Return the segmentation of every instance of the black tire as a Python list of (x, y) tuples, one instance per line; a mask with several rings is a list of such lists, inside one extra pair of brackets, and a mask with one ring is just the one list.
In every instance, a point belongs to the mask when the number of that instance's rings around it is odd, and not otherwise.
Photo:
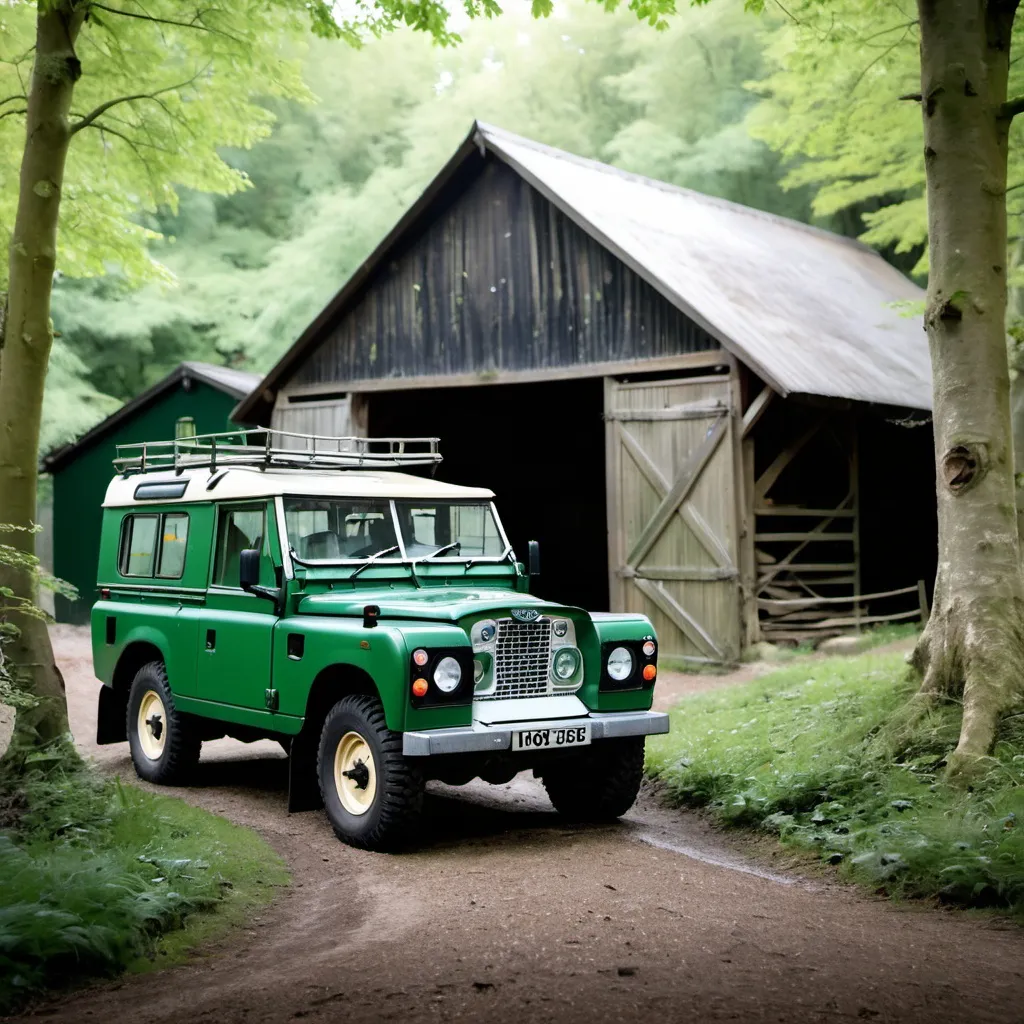
[[(200, 756), (201, 740), (193, 719), (177, 711), (163, 662), (155, 661), (146, 664), (137, 672), (132, 683), (127, 706), (126, 724), (132, 760), (139, 777), (154, 784), (171, 785), (186, 781), (197, 765)], [(148, 720), (147, 724), (155, 717), (160, 720), (150, 725), (150, 737), (158, 730), (157, 742), (162, 745), (158, 756), (151, 756), (155, 753), (152, 743), (140, 734), (140, 708), (149, 694), (155, 694), (163, 708)]]
[(543, 769), (541, 776), (550, 800), (560, 814), (573, 821), (598, 822), (613, 821), (627, 812), (636, 800), (643, 779), (644, 737), (599, 741), (586, 750), (558, 761)]
[[(402, 754), (402, 735), (387, 729), (383, 707), (378, 698), (364, 695), (350, 695), (337, 702), (327, 716), (321, 732), (317, 764), (320, 789), (327, 816), (337, 837), (351, 846), (376, 851), (390, 851), (406, 846), (414, 834), (422, 814), (425, 783), (422, 768)], [(350, 804), (366, 799), (365, 810), (355, 814), (344, 806), (335, 773), (342, 742), (353, 733), (363, 740), (372, 758), (372, 796), (363, 798), (370, 784), (370, 778), (354, 777), (349, 778), (347, 798)]]

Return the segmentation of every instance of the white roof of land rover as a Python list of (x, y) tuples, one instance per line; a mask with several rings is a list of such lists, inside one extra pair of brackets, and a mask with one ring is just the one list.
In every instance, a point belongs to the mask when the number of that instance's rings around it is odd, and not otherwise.
[[(490, 489), (455, 485), (395, 471), (340, 470), (331, 472), (314, 472), (306, 470), (261, 470), (245, 467), (238, 467), (211, 473), (208, 468), (185, 470), (178, 474), (172, 471), (139, 473), (115, 477), (108, 486), (104, 507), (142, 506), (147, 504), (186, 503), (264, 498), (280, 495), (425, 500), (490, 500), (495, 496)], [(169, 496), (167, 491), (152, 485), (182, 485), (186, 487), (181, 495)], [(153, 495), (136, 497), (138, 487), (143, 487)]]

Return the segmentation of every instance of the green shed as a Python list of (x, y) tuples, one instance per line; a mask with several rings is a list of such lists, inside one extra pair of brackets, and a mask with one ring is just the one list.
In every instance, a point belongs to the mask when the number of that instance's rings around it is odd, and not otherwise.
[(101, 506), (112, 475), (116, 444), (173, 438), (177, 421), (184, 416), (194, 419), (196, 434), (210, 433), (232, 428), (231, 411), (260, 382), (258, 375), (210, 364), (185, 361), (161, 381), (131, 401), (74, 442), (53, 451), (43, 459), (43, 470), (53, 477), (53, 507), (52, 530), (54, 575), (73, 584), (79, 591), (79, 600), (74, 602), (58, 597), (54, 603), (57, 621), (87, 624), (94, 599), (101, 524)]

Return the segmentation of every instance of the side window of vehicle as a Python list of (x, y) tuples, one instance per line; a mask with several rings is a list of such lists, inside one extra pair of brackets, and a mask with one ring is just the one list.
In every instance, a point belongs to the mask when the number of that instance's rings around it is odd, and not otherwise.
[(124, 516), (122, 524), (118, 564), (119, 574), (124, 577), (134, 577), (180, 579), (184, 570), (188, 531), (188, 515), (184, 513), (167, 514), (136, 514)]
[(235, 588), (239, 587), (240, 554), (243, 549), (259, 548), (263, 555), (262, 562), (268, 562), (265, 538), (265, 510), (261, 507), (236, 508), (222, 508), (218, 518), (217, 546), (213, 578), (213, 585)]
[(163, 517), (162, 535), (158, 575), (163, 578), (181, 579), (184, 570), (189, 521), (186, 514), (168, 514)]
[(122, 522), (121, 544), (119, 562), (119, 571), (122, 576), (131, 576), (152, 577), (156, 553), (158, 528), (160, 517), (156, 515), (128, 515)]

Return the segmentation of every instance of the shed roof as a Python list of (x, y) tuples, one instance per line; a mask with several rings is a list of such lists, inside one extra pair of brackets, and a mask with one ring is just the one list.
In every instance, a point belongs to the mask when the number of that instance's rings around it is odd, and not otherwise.
[(924, 291), (860, 242), (791, 220), (621, 170), (476, 122), (464, 143), (414, 205), (235, 413), (242, 421), (251, 417), (261, 397), (284, 384), (304, 357), (354, 301), (376, 267), (416, 229), (445, 183), (468, 161), (487, 153), (509, 165), (569, 218), (610, 251), (783, 395), (805, 394), (923, 409), (931, 408), (930, 360), (920, 315), (908, 316), (898, 305), (923, 301)]
[(163, 379), (128, 402), (75, 441), (62, 446), (47, 454), (41, 462), (44, 472), (56, 472), (83, 451), (106, 437), (109, 433), (179, 385), (195, 380), (206, 384), (234, 399), (243, 400), (259, 383), (261, 377), (257, 374), (195, 361), (187, 361), (180, 364)]

